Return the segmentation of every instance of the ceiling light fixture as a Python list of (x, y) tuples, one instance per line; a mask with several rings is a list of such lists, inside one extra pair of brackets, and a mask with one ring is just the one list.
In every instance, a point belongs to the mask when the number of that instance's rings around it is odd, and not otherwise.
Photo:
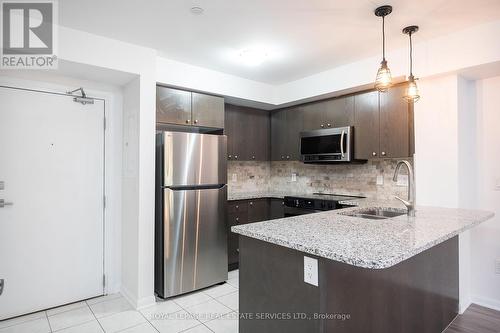
[(248, 66), (256, 66), (260, 65), (268, 58), (269, 54), (265, 49), (255, 48), (249, 48), (243, 50), (239, 52), (239, 57), (242, 63), (243, 63)]
[(198, 6), (195, 6), (190, 9), (191, 13), (196, 15), (200, 15), (204, 13), (204, 9), (203, 8)]
[(388, 66), (387, 67), (387, 62), (385, 58), (385, 17), (392, 12), (392, 6), (388, 5), (383, 6), (379, 7), (375, 10), (375, 15), (378, 17), (382, 17), (382, 36), (383, 42), (382, 46), (383, 50), (383, 59), (381, 63), (381, 67), (378, 70), (375, 83), (375, 87), (378, 91), (383, 92), (387, 91), (387, 90), (392, 84), (392, 78), (390, 70)]
[(417, 26), (408, 26), (403, 29), (403, 33), (409, 35), (409, 58), (410, 70), (408, 80), (408, 85), (404, 97), (409, 103), (418, 101), (420, 97), (418, 88), (416, 83), (416, 79), (414, 77), (412, 72), (413, 58), (412, 51), (413, 53), (412, 40), (412, 34), (416, 33), (420, 28)]

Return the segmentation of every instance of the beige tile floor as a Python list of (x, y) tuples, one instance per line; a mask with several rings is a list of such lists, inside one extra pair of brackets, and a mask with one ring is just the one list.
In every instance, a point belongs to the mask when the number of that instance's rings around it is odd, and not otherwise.
[(232, 271), (226, 284), (205, 289), (201, 291), (159, 302), (152, 306), (136, 311), (131, 306), (120, 294), (109, 295), (67, 305), (8, 320), (0, 321), (0, 333), (48, 333), (52, 332), (65, 333), (113, 333), (117, 332), (128, 333), (238, 333), (238, 271)]

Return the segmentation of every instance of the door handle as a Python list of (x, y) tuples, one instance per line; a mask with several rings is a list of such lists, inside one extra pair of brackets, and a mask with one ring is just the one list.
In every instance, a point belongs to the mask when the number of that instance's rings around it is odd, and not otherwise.
[(0, 208), (4, 208), (6, 206), (12, 206), (13, 204), (13, 202), (5, 202), (5, 200), (4, 199), (0, 199)]
[(344, 147), (344, 143), (345, 131), (343, 130), (341, 134), (340, 146), (341, 150), (341, 154), (342, 158), (345, 157)]

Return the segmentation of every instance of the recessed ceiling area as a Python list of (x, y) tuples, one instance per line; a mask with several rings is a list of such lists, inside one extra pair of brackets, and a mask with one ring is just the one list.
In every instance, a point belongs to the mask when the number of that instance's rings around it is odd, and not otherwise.
[[(324, 0), (259, 0), (245, 1), (223, 0), (122, 0), (118, 2), (114, 0), (65, 0), (59, 2), (60, 22), (64, 26), (155, 49), (164, 57), (269, 84), (279, 84), (302, 78), (322, 71), (381, 53), (381, 21), (372, 12), (378, 5), (391, 4), (394, 12), (386, 18), (387, 51), (407, 45), (407, 37), (401, 33), (403, 27), (416, 23), (421, 29), (414, 39), (415, 43), (482, 23), (500, 19), (500, 0), (477, 0), (473, 2), (462, 0), (395, 0), (390, 2), (361, 0), (352, 1)], [(242, 52), (248, 55), (253, 49), (265, 54), (256, 65), (249, 66), (242, 61)], [(195, 6), (203, 10), (194, 13)]]

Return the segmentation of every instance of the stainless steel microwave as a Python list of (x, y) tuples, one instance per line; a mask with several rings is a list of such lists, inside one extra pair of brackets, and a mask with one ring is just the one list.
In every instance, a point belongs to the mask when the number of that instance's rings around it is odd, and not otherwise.
[(300, 150), (302, 161), (305, 163), (325, 163), (346, 162), (350, 162), (354, 160), (353, 151), (353, 128), (349, 126), (348, 127), (334, 128), (305, 131), (300, 133)]

